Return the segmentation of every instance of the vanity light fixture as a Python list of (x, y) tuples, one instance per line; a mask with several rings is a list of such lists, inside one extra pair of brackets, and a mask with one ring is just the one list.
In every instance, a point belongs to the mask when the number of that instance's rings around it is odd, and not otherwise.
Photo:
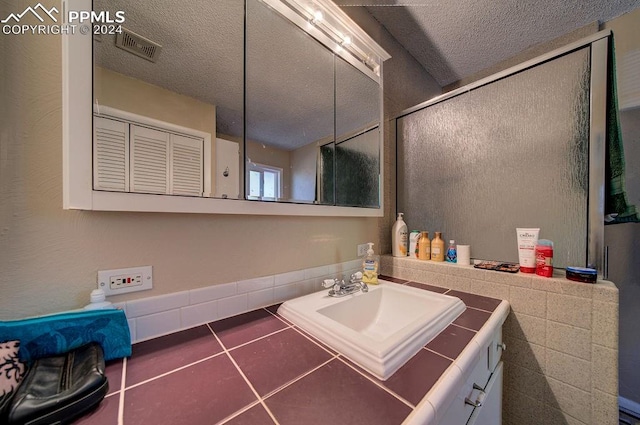
[(380, 47), (361, 29), (352, 21), (344, 11), (330, 0), (261, 0), (284, 15), (327, 47), (375, 80), (379, 80), (382, 62), (391, 57)]

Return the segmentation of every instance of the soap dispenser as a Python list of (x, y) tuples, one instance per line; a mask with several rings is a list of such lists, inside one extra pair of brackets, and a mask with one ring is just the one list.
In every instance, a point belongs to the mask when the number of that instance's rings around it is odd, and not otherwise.
[(375, 255), (373, 248), (374, 243), (368, 242), (369, 247), (363, 261), (363, 273), (362, 282), (369, 284), (379, 284), (378, 278), (379, 260), (378, 255)]

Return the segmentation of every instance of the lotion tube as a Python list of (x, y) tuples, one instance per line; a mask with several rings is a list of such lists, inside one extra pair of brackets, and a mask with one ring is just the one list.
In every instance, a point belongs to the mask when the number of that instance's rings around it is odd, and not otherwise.
[(535, 247), (537, 243), (540, 229), (538, 228), (517, 228), (517, 237), (520, 271), (524, 273), (535, 273), (536, 267)]

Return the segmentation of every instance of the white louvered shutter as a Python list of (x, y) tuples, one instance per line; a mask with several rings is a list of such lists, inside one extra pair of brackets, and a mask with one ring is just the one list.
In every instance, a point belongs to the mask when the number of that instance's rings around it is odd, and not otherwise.
[(203, 196), (203, 140), (172, 134), (170, 138), (171, 153), (170, 158), (170, 193), (176, 195)]
[(169, 194), (169, 133), (138, 126), (131, 124), (131, 145), (130, 173), (131, 192)]
[(129, 191), (129, 124), (121, 121), (99, 117), (94, 117), (93, 122), (93, 184), (94, 190), (123, 191)]

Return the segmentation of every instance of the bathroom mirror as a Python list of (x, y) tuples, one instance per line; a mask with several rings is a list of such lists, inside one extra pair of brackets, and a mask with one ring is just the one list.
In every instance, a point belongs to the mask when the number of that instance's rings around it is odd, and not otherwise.
[(311, 36), (264, 1), (251, 0), (247, 2), (246, 54), (246, 190), (249, 199), (364, 207), (380, 207), (380, 134), (379, 129), (382, 91), (379, 81), (359, 70), (340, 55), (342, 47), (331, 50), (327, 46)]
[[(261, 1), (251, 0), (247, 2), (246, 19), (246, 141), (247, 191), (248, 199), (310, 203), (317, 202), (318, 165), (321, 146), (334, 144), (334, 54), (319, 42)], [(334, 204), (333, 193), (320, 198), (323, 204)], [(325, 174), (325, 180), (333, 180), (333, 174)]]
[[(193, 196), (241, 198), (242, 163), (240, 159), (243, 145), (243, 99), (244, 5), (242, 1), (222, 0), (208, 2), (194, 1), (180, 3), (179, 7), (171, 3), (153, 3), (147, 1), (105, 0), (92, 3), (96, 11), (124, 11), (123, 33), (102, 34), (93, 38), (93, 56), (94, 60), (93, 89), (94, 116), (130, 122), (162, 131), (171, 126), (179, 126), (172, 134), (196, 137), (198, 132), (209, 135), (207, 158), (188, 158), (207, 164), (204, 168), (207, 189), (195, 190)], [(130, 160), (130, 185), (132, 190), (125, 191), (170, 194), (169, 184), (152, 185), (147, 181), (161, 179), (145, 170), (133, 171), (141, 163)], [(133, 140), (133, 133), (129, 141), (141, 150), (155, 148), (157, 142), (144, 139)], [(94, 172), (94, 189), (110, 190), (109, 181), (104, 186)], [(108, 168), (94, 157), (94, 167)], [(156, 155), (145, 162), (156, 165)], [(94, 118), (94, 132), (99, 130)], [(169, 157), (169, 167), (174, 164)], [(136, 119), (127, 114), (135, 114)]]
[(381, 145), (378, 141), (382, 139), (380, 131), (379, 111), (381, 107), (380, 100), (382, 96), (380, 85), (356, 69), (344, 60), (338, 59), (335, 64), (336, 97), (335, 108), (336, 130), (335, 161), (335, 183), (336, 205), (347, 206), (378, 207), (380, 203), (381, 180), (379, 172), (381, 165)]
[[(147, 2), (62, 0), (67, 10), (124, 11), (123, 34), (63, 35), (63, 107), (64, 111), (63, 164), (64, 208), (73, 209), (315, 215), (377, 216), (381, 212), (336, 207), (338, 198), (336, 140), (377, 128), (381, 115), (381, 65), (389, 56), (329, 0), (320, 0), (313, 3), (272, 0), (218, 0), (214, 2), (188, 1), (175, 5), (151, 4)], [(377, 88), (376, 97), (347, 95), (348, 106), (337, 106), (339, 85), (356, 87), (357, 83), (338, 81), (341, 66), (363, 77)], [(339, 111), (368, 110), (370, 105), (378, 105), (374, 119), (341, 118), (354, 128), (339, 128)], [(113, 124), (128, 152), (114, 154), (110, 150)], [(345, 202), (340, 205), (380, 208), (382, 199), (379, 192), (377, 202)], [(261, 32), (272, 38), (260, 38), (261, 47), (250, 45), (248, 38)], [(326, 20), (317, 23), (311, 6), (322, 8)], [(282, 201), (283, 206), (263, 206), (255, 201)], [(373, 185), (379, 185), (381, 170), (379, 157)], [(262, 58), (259, 67), (248, 66), (255, 54)], [(346, 43), (338, 34), (351, 34), (355, 44)], [(251, 179), (257, 180), (261, 193), (252, 192)], [(378, 130), (377, 146), (367, 151), (380, 151), (381, 138)], [(286, 151), (287, 161), (272, 161)], [(160, 144), (165, 150), (159, 155), (153, 145)], [(328, 25), (342, 29), (338, 32), (327, 31)], [(192, 182), (194, 176), (202, 176), (202, 183)], [(157, 172), (158, 162), (167, 165)]]

